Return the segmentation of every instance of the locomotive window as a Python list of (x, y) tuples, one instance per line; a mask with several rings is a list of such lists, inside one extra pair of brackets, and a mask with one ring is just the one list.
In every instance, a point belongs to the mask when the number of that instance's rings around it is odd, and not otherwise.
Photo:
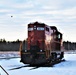
[(44, 30), (44, 28), (42, 27), (37, 27), (37, 30)]
[(58, 36), (59, 40), (60, 38), (60, 33)]
[(28, 31), (32, 31), (34, 29), (32, 28), (28, 28)]
[(49, 31), (49, 28), (46, 27), (46, 31), (50, 32)]
[(36, 26), (34, 26), (34, 30), (36, 30)]

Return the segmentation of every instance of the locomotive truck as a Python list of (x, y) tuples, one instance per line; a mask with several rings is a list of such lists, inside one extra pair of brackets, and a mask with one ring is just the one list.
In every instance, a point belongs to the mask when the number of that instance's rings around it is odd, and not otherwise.
[(21, 46), (20, 50), (21, 58), (21, 62), (23, 62), (25, 64), (35, 65), (39, 65), (52, 62), (57, 60), (61, 60), (64, 56), (64, 51), (62, 49), (62, 45), (63, 47), (62, 42), (62, 32), (61, 34), (55, 26), (49, 26), (43, 23), (36, 22), (28, 24), (28, 32), (27, 45), (27, 49), (23, 49), (21, 44), (20, 48)]

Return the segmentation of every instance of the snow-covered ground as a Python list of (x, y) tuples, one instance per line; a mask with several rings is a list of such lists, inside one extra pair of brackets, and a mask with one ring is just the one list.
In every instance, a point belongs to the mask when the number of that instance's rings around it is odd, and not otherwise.
[(19, 52), (0, 52), (0, 59), (4, 59), (3, 58), (5, 59), (14, 58), (20, 57), (20, 56)]
[[(20, 63), (20, 58), (15, 58), (7, 60), (9, 59), (0, 59), (0, 66), (1, 64), (4, 68), (9, 74), (10, 75), (76, 75), (76, 54), (65, 54), (64, 57), (66, 61), (64, 62), (62, 62), (56, 65), (53, 66), (55, 67), (41, 67), (36, 69), (30, 70), (32, 67), (24, 67), (20, 69), (14, 70), (8, 70), (10, 69), (24, 65), (25, 64)], [(3, 69), (2, 71), (0, 67), (0, 75), (6, 75), (3, 71)]]

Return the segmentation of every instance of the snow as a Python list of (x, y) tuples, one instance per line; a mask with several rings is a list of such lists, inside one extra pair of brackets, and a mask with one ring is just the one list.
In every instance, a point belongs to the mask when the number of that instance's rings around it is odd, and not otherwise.
[[(54, 65), (54, 67), (41, 67), (36, 69), (30, 70), (30, 69), (34, 67), (24, 67), (20, 69), (12, 70), (8, 70), (14, 68), (25, 65), (22, 63), (20, 63), (20, 58), (15, 58), (7, 60), (9, 59), (0, 59), (0, 65), (2, 65), (2, 66), (9, 74), (10, 75), (75, 75), (76, 73), (76, 54), (65, 54), (64, 57), (66, 61), (64, 62), (62, 62), (58, 64)], [(0, 67), (0, 71), (1, 75), (6, 75), (8, 74), (4, 74), (2, 70), (1, 69)]]
[(0, 59), (4, 59), (3, 58), (5, 59), (14, 58), (20, 57), (19, 52), (0, 52)]

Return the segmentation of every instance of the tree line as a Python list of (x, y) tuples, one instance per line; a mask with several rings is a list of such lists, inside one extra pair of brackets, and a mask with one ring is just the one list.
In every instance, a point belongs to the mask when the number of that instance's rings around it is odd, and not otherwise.
[[(27, 47), (27, 40), (24, 40), (22, 41), (18, 39), (15, 41), (7, 41), (4, 39), (0, 39), (0, 51), (19, 51), (20, 46), (20, 42), (23, 42), (23, 48), (24, 46), (26, 50)], [(65, 50), (76, 50), (76, 42), (64, 41), (63, 42), (63, 46)]]
[[(0, 39), (0, 43), (5, 43), (9, 42), (7, 43), (16, 42), (20, 42), (22, 41), (18, 39), (15, 41), (7, 41), (4, 39)], [(25, 41), (24, 39), (23, 41)]]
[[(7, 41), (4, 39), (0, 39), (0, 51), (19, 51), (20, 46), (20, 42), (23, 42), (23, 47), (25, 45), (26, 46), (25, 43), (26, 40), (20, 41), (22, 40), (17, 39), (16, 41)], [(25, 48), (26, 48), (26, 47), (25, 47)]]

